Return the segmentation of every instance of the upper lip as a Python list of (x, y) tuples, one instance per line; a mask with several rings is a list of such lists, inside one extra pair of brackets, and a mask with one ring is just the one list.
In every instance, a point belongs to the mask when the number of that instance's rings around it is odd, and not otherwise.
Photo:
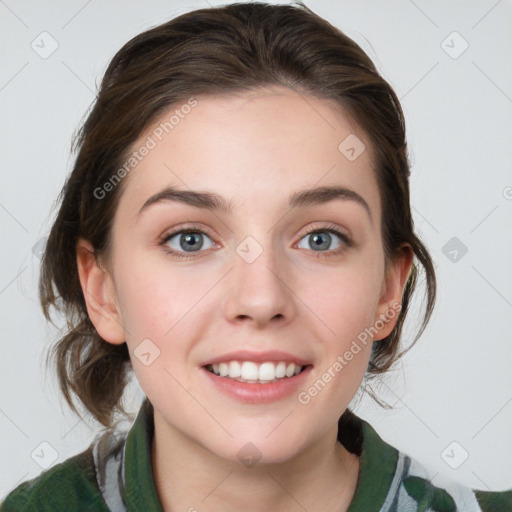
[(246, 350), (238, 350), (221, 355), (204, 361), (200, 366), (206, 366), (210, 364), (217, 364), (222, 362), (235, 361), (235, 360), (242, 361), (250, 361), (262, 363), (263, 362), (279, 362), (294, 363), (297, 365), (306, 366), (312, 363), (302, 358), (287, 352), (272, 350), (274, 351), (257, 352)]

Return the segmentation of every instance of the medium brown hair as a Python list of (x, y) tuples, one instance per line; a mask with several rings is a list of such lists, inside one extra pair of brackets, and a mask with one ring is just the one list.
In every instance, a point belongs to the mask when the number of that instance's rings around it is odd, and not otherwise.
[[(46, 318), (50, 321), (52, 308), (63, 314), (67, 321), (66, 332), (48, 353), (47, 364), (51, 359), (56, 367), (60, 389), (71, 408), (78, 414), (72, 395), (76, 395), (93, 417), (106, 427), (111, 426), (115, 412), (127, 413), (122, 404), (123, 392), (130, 376), (131, 364), (127, 344), (113, 345), (99, 336), (88, 316), (77, 268), (76, 245), (80, 236), (91, 242), (97, 261), (108, 257), (112, 222), (123, 187), (123, 182), (101, 199), (94, 192), (118, 172), (137, 139), (151, 123), (172, 107), (200, 94), (217, 95), (238, 93), (273, 85), (288, 87), (302, 94), (333, 101), (352, 117), (370, 140), (375, 160), (375, 169), (382, 205), (382, 234), (386, 263), (390, 261), (401, 244), (410, 244), (414, 253), (413, 267), (403, 292), (402, 305), (396, 325), (389, 336), (373, 345), (367, 376), (371, 377), (385, 372), (416, 342), (428, 323), (435, 303), (436, 287), (434, 267), (427, 250), (414, 232), (409, 193), (409, 167), (406, 144), (404, 115), (395, 92), (379, 74), (371, 60), (359, 46), (342, 32), (301, 3), (294, 5), (272, 5), (260, 3), (240, 3), (192, 11), (137, 35), (119, 50), (108, 66), (92, 109), (77, 134), (74, 143), (76, 155), (74, 166), (59, 196), (60, 208), (51, 230), (42, 260), (39, 288), (41, 304)], [(410, 347), (399, 353), (399, 344), (403, 325), (417, 281), (418, 263), (424, 269), (427, 301), (421, 326)]]

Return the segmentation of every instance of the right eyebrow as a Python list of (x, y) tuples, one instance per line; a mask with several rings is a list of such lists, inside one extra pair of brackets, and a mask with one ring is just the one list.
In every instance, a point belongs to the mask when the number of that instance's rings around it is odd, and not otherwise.
[(226, 213), (231, 213), (232, 209), (230, 204), (220, 195), (210, 192), (201, 192), (190, 190), (182, 190), (171, 187), (166, 188), (148, 198), (143, 205), (137, 214), (137, 216), (141, 215), (148, 207), (154, 204), (166, 201), (177, 202), (199, 208), (211, 210), (220, 210)]

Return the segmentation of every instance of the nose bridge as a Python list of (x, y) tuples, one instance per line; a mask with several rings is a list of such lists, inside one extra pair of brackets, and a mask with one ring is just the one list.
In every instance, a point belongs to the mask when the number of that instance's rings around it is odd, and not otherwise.
[(225, 304), (225, 314), (232, 320), (239, 318), (249, 318), (261, 326), (273, 318), (290, 318), (293, 313), (293, 303), (286, 277), (286, 261), (280, 257), (279, 248), (276, 252), (272, 238), (267, 232), (254, 236), (250, 235), (246, 237), (236, 246), (233, 261), (234, 268), (231, 274), (231, 284)]

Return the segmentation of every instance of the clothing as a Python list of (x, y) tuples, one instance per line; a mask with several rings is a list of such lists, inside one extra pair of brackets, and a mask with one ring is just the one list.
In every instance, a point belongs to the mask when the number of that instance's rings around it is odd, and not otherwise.
[[(153, 407), (146, 397), (135, 421), (128, 433), (109, 432), (98, 435), (88, 449), (45, 471), (33, 480), (22, 483), (8, 495), (0, 507), (0, 512), (57, 511), (76, 512), (92, 511), (103, 512), (162, 512), (152, 475), (151, 456), (151, 445), (154, 432)], [(415, 460), (383, 441), (371, 425), (347, 409), (339, 421), (338, 440), (350, 451), (360, 456), (360, 471), (358, 485), (348, 512), (512, 512), (512, 489), (502, 492), (485, 492), (471, 489), (462, 485), (447, 481), (436, 486), (428, 481), (426, 470)]]

